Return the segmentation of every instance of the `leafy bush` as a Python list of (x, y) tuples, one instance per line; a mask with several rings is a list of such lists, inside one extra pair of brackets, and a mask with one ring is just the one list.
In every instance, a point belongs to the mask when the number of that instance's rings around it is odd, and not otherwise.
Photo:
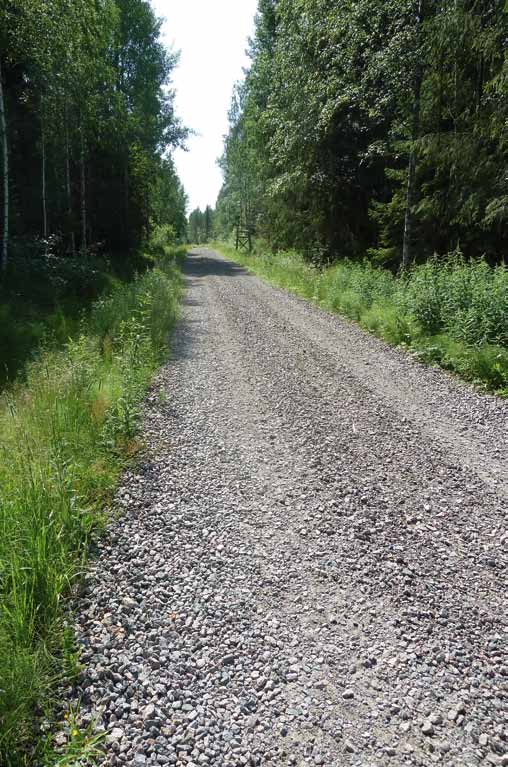
[(454, 339), (472, 345), (491, 344), (508, 346), (508, 269), (504, 266), (491, 267), (483, 260), (465, 263), (459, 254), (454, 254), (443, 262), (436, 259), (413, 269), (405, 283), (400, 299), (401, 306), (418, 322), (425, 333), (433, 334), (444, 331)]
[(45, 240), (34, 238), (14, 241), (2, 289), (6, 295), (12, 294), (25, 297), (41, 306), (51, 306), (77, 298), (95, 297), (110, 285), (111, 265), (107, 258), (98, 255), (100, 247), (96, 246), (85, 253), (81, 252), (72, 254), (66, 251), (59, 236), (52, 236)]
[(164, 254), (167, 247), (174, 247), (176, 240), (176, 233), (174, 227), (168, 224), (154, 226), (151, 238), (150, 245), (152, 252), (162, 255)]
[(91, 530), (100, 522), (105, 499), (112, 493), (119, 472), (126, 459), (135, 452), (140, 402), (151, 375), (166, 351), (166, 335), (176, 316), (181, 280), (173, 262), (167, 260), (129, 285), (119, 285), (110, 296), (97, 302), (87, 320), (82, 321), (80, 333), (61, 350), (46, 351), (28, 367), (26, 381), (5, 393), (0, 401), (0, 521), (2, 532), (0, 546), (0, 763), (11, 766), (40, 764), (38, 751), (29, 752), (36, 734), (34, 714), (49, 714), (53, 685), (66, 663), (68, 641), (63, 622), (62, 597), (68, 593), (83, 563)]
[(105, 257), (99, 257), (93, 252), (77, 255), (65, 253), (58, 238), (53, 237), (45, 241), (33, 239), (15, 240), (6, 274), (1, 277), (0, 285), (0, 384), (15, 377), (22, 369), (25, 363), (35, 354), (42, 344), (53, 346), (62, 345), (79, 330), (80, 316), (99, 295), (111, 289), (115, 283), (111, 265)]

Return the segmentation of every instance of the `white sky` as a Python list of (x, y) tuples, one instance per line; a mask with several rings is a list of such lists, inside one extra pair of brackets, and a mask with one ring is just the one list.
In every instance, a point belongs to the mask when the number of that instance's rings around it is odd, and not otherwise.
[(175, 71), (173, 80), (176, 91), (176, 110), (185, 125), (199, 134), (188, 139), (188, 153), (178, 150), (175, 154), (175, 162), (189, 199), (189, 212), (198, 206), (204, 209), (207, 204), (214, 206), (223, 179), (215, 161), (222, 154), (223, 138), (227, 131), (227, 116), (234, 83), (242, 77), (242, 68), (249, 64), (245, 53), (248, 38), (253, 33), (253, 22), (258, 0), (151, 0), (156, 14), (166, 20), (163, 27), (165, 43), (181, 52), (180, 63)]

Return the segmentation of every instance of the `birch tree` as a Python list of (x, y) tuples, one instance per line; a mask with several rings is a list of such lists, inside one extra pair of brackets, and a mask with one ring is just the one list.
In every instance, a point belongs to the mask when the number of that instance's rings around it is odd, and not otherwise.
[(9, 159), (8, 146), (7, 125), (3, 83), (2, 61), (0, 57), (0, 141), (2, 153), (3, 202), (2, 225), (1, 267), (3, 272), (7, 269), (8, 257), (9, 227)]

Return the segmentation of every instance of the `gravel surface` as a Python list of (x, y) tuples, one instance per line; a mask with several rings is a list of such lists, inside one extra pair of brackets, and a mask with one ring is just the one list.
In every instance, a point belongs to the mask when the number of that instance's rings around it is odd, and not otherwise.
[(87, 668), (79, 684), (82, 717), (107, 730), (105, 765), (275, 765), (375, 766), (394, 765), (508, 765), (506, 572), (508, 471), (508, 403), (481, 394), (369, 336), (356, 327), (264, 283), (208, 250), (193, 251), (185, 268), (188, 289), (182, 319), (173, 338), (173, 358), (161, 372), (147, 402), (145, 426), (148, 455), (135, 472), (125, 476), (118, 498), (123, 512), (110, 526), (80, 599), (77, 630)]

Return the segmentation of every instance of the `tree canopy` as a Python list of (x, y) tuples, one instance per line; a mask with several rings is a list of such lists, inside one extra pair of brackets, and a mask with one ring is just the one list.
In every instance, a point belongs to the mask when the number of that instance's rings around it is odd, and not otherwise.
[(172, 150), (183, 143), (187, 132), (175, 115), (171, 78), (178, 57), (163, 46), (160, 36), (161, 23), (146, 0), (7, 0), (0, 9), (0, 66), (5, 124), (2, 134), (2, 156), (8, 159), (0, 200), (3, 211), (10, 202), (2, 233), (4, 244), (8, 237), (14, 249), (30, 238), (58, 237), (62, 248), (76, 252), (102, 241), (111, 253), (124, 253), (136, 247), (149, 231), (152, 222), (172, 226), (176, 238), (185, 236), (185, 195), (170, 157)]
[(493, 261), (506, 255), (508, 203), (507, 159), (508, 47), (508, 7), (493, 0), (445, 0), (437, 4), (426, 0), (359, 0), (337, 3), (332, 0), (260, 0), (254, 37), (250, 45), (251, 67), (234, 93), (223, 157), (224, 185), (219, 198), (217, 220), (226, 235), (247, 206), (259, 236), (266, 238), (274, 248), (296, 247), (319, 259), (369, 255), (381, 263), (399, 265), (405, 245), (412, 260), (458, 249), (469, 255), (485, 253)]

